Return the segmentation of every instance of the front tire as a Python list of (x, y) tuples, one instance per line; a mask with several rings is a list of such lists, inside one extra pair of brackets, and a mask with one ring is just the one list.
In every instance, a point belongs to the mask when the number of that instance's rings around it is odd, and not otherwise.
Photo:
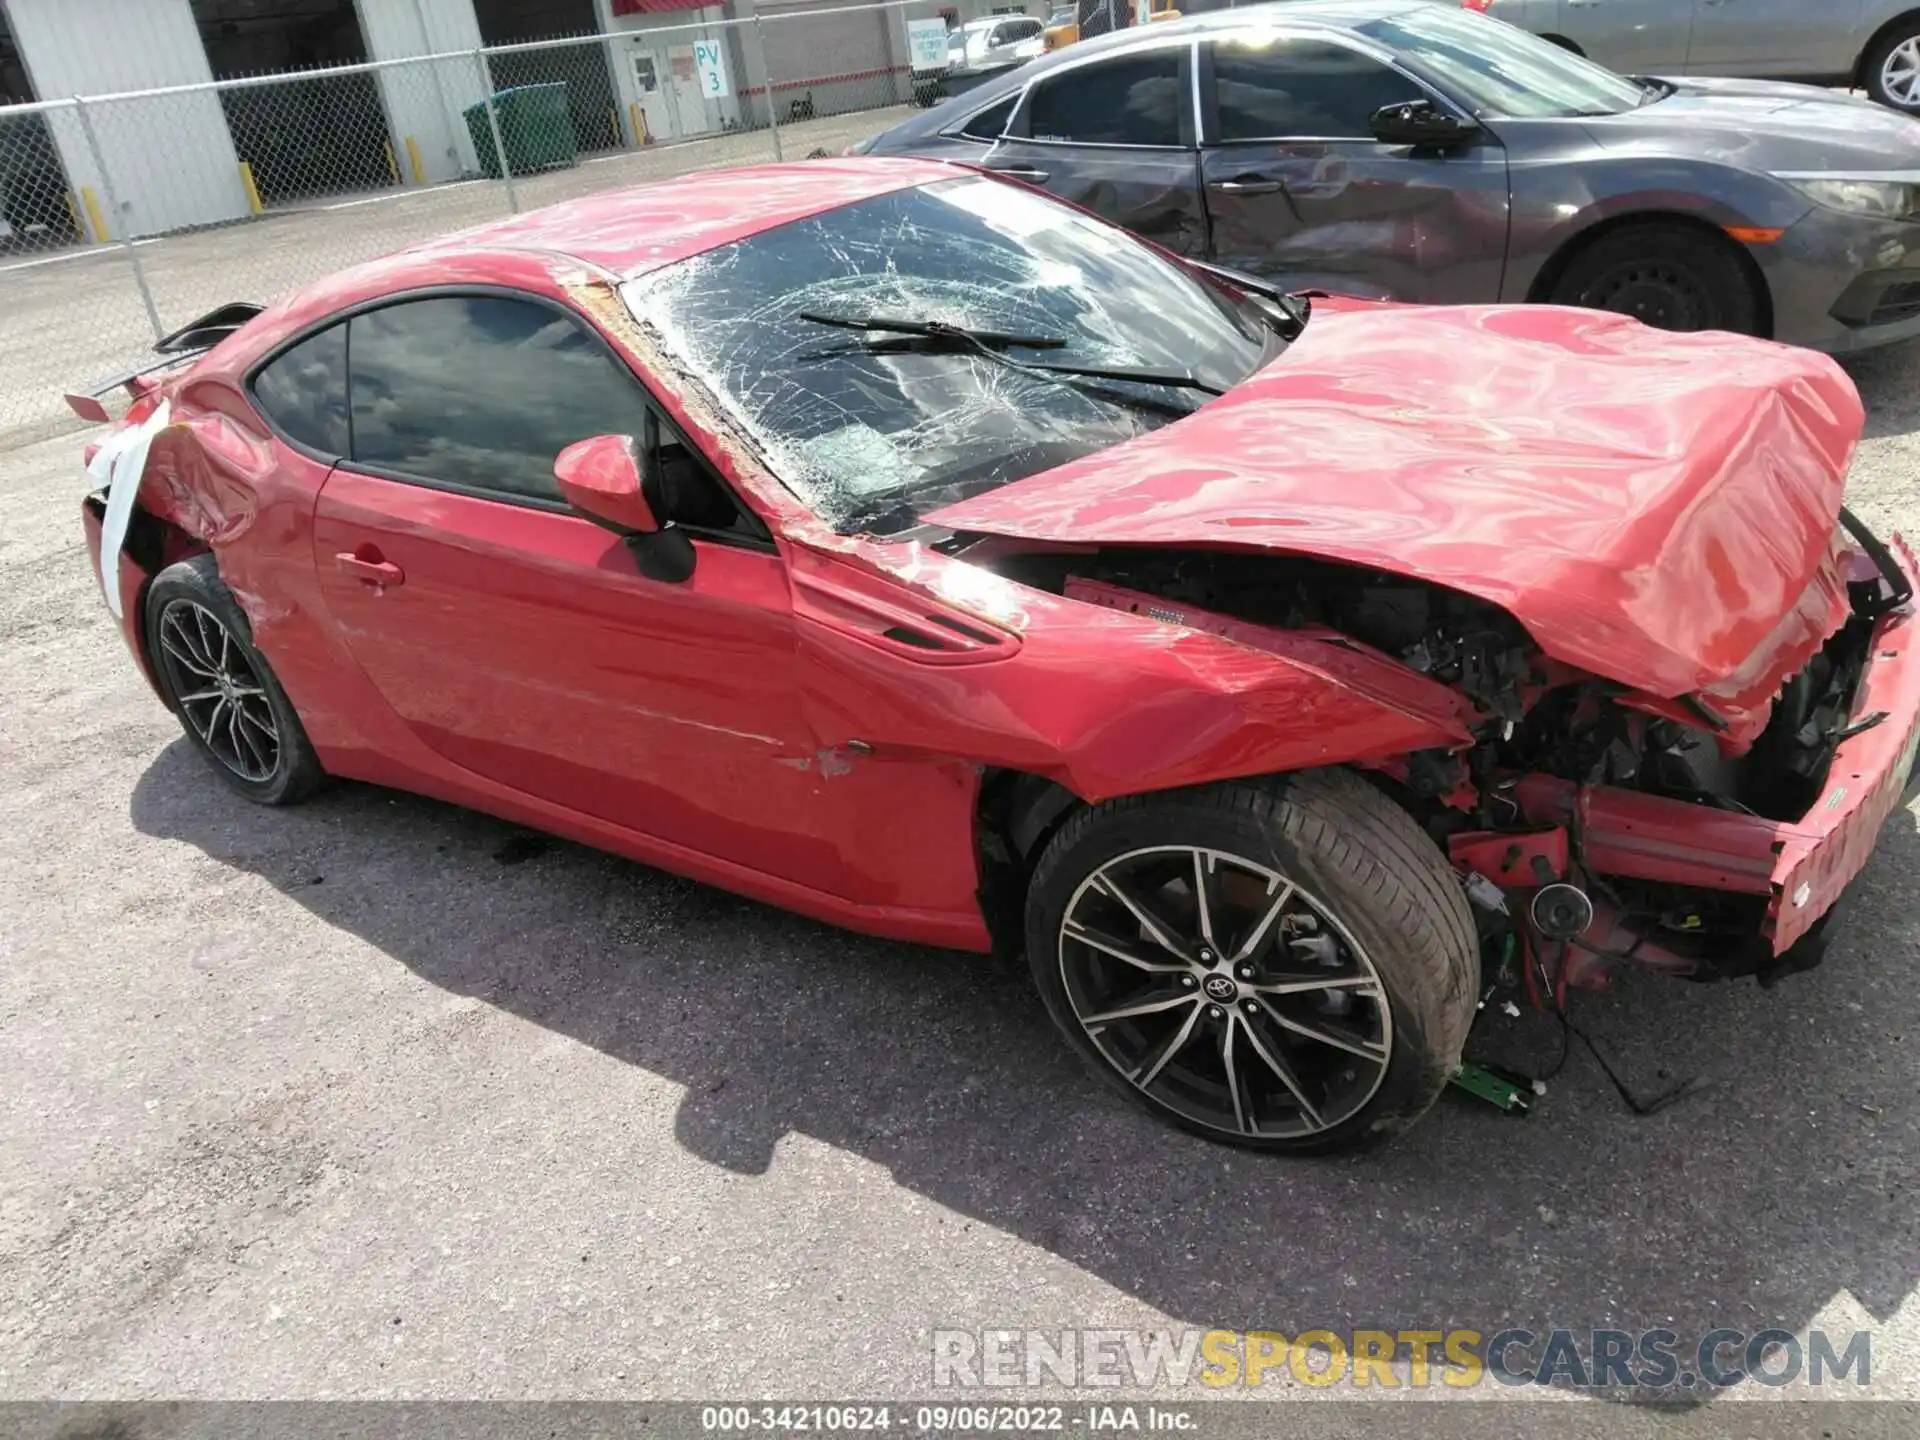
[(150, 584), (145, 607), (145, 631), (152, 667), (166, 702), (180, 720), (190, 742), (230, 786), (256, 804), (292, 804), (323, 784), (326, 775), (291, 703), (265, 659), (253, 645), (249, 622), (220, 577), (215, 557), (207, 553), (170, 565)]
[(1908, 21), (1877, 40), (1862, 61), (1862, 78), (1869, 97), (1878, 103), (1911, 114), (1920, 115), (1920, 22)]
[(1163, 1118), (1211, 1139), (1261, 1150), (1305, 1154), (1360, 1147), (1405, 1128), (1429, 1108), (1457, 1067), (1477, 997), (1479, 966), (1474, 926), (1462, 888), (1439, 850), (1408, 814), (1352, 772), (1329, 770), (1110, 801), (1081, 811), (1049, 842), (1028, 888), (1027, 948), (1034, 979), (1056, 1024), (1098, 1074)]
[(1732, 242), (1690, 225), (1660, 221), (1624, 224), (1596, 238), (1572, 255), (1546, 297), (1550, 302), (1629, 315), (1653, 327), (1680, 332), (1720, 330), (1759, 335), (1762, 304)]

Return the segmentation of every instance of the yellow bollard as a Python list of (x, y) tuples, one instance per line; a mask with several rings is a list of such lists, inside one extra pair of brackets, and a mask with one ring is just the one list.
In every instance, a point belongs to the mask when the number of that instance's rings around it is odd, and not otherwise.
[(81, 217), (79, 207), (72, 192), (68, 191), (63, 194), (69, 214), (73, 232), (77, 236), (83, 236), (87, 234), (86, 226)]
[(427, 183), (417, 141), (414, 137), (409, 136), (404, 139), (414, 184), (422, 187)]
[(397, 164), (393, 147), (390, 141), (383, 144), (392, 184), (396, 186), (401, 185), (401, 177)]
[(616, 146), (622, 145), (624, 139), (619, 120), (617, 107), (610, 106), (609, 111), (610, 131)]
[(651, 143), (651, 138), (647, 131), (644, 113), (638, 102), (630, 102), (629, 109), (635, 145), (642, 146)]
[(264, 206), (261, 200), (249, 161), (239, 161), (238, 167), (243, 185), (250, 207), (251, 213), (257, 216), (264, 212)]
[(90, 187), (82, 187), (81, 191), (82, 199), (96, 239), (100, 243), (106, 243), (110, 237), (97, 196)]

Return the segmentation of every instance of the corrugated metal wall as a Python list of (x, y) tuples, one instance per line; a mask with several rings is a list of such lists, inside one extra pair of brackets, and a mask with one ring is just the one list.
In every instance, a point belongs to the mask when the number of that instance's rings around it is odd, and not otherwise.
[[(72, 112), (52, 113), (49, 126), (71, 185), (95, 193), (111, 239), (245, 217), (250, 211), (226, 121), (217, 94), (209, 91), (139, 100), (102, 102), (89, 108), (108, 173), (104, 178)], [(207, 81), (212, 78), (188, 0), (6, 0), (13, 36), (40, 99), (98, 95)], [(153, 174), (146, 163), (147, 145), (156, 133), (169, 135), (167, 173)], [(108, 189), (118, 205), (108, 214)]]
[(777, 117), (782, 120), (871, 108), (907, 98), (897, 70), (905, 65), (904, 37), (897, 43), (885, 9), (844, 10), (845, 0), (777, 0), (754, 7), (762, 20)]

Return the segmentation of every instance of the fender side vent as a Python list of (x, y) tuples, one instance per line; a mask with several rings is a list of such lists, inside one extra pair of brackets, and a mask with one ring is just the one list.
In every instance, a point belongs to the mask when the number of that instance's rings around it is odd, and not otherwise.
[(895, 642), (931, 650), (941, 650), (956, 648), (936, 637), (921, 631), (901, 625), (895, 625), (887, 628), (881, 632), (884, 637)]
[(957, 665), (1006, 660), (1021, 649), (1018, 633), (1004, 632), (967, 614), (954, 613), (934, 599), (883, 577), (847, 567), (810, 564), (803, 560), (791, 571), (796, 615), (847, 636), (856, 637), (922, 664)]
[(996, 645), (1001, 643), (1001, 637), (987, 630), (966, 624), (951, 616), (935, 612), (929, 614), (926, 618), (977, 644), (986, 645)]

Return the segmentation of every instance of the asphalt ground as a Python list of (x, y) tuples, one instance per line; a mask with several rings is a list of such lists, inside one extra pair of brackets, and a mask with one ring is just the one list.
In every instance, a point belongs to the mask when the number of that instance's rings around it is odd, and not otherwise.
[[(1095, 1085), (1053, 1035), (1021, 972), (988, 961), (853, 936), (469, 812), (368, 787), (341, 786), (293, 810), (250, 808), (213, 779), (137, 676), (101, 603), (80, 542), (78, 436), (0, 455), (0, 1398), (903, 1398), (934, 1394), (935, 1331), (1038, 1330), (1576, 1329), (1872, 1332), (1870, 1386), (1738, 1386), (1712, 1406), (1808, 1394), (1920, 1398), (1920, 986), (1920, 836), (1912, 812), (1890, 820), (1826, 966), (1769, 990), (1629, 978), (1613, 996), (1576, 999), (1576, 1017), (1640, 1090), (1699, 1076), (1701, 1089), (1652, 1117), (1635, 1117), (1578, 1048), (1524, 1121), (1454, 1094), (1398, 1143), (1360, 1158), (1292, 1163), (1234, 1153), (1163, 1128)], [(1872, 412), (1851, 499), (1870, 524), (1920, 533), (1920, 350), (1851, 364)], [(1496, 1039), (1508, 1059), (1544, 1068), (1560, 1048), (1553, 1022), (1527, 1018)], [(1338, 1400), (1364, 1392), (1304, 1384), (1281, 1366), (1254, 1397)], [(1589, 1418), (1611, 1432), (1656, 1434), (1654, 1417), (1603, 1396)], [(1529, 1435), (1577, 1412), (1528, 1406)], [(1485, 1383), (1466, 1393), (1510, 1401), (1536, 1392)], [(1197, 1379), (1160, 1399), (1213, 1396)]]

